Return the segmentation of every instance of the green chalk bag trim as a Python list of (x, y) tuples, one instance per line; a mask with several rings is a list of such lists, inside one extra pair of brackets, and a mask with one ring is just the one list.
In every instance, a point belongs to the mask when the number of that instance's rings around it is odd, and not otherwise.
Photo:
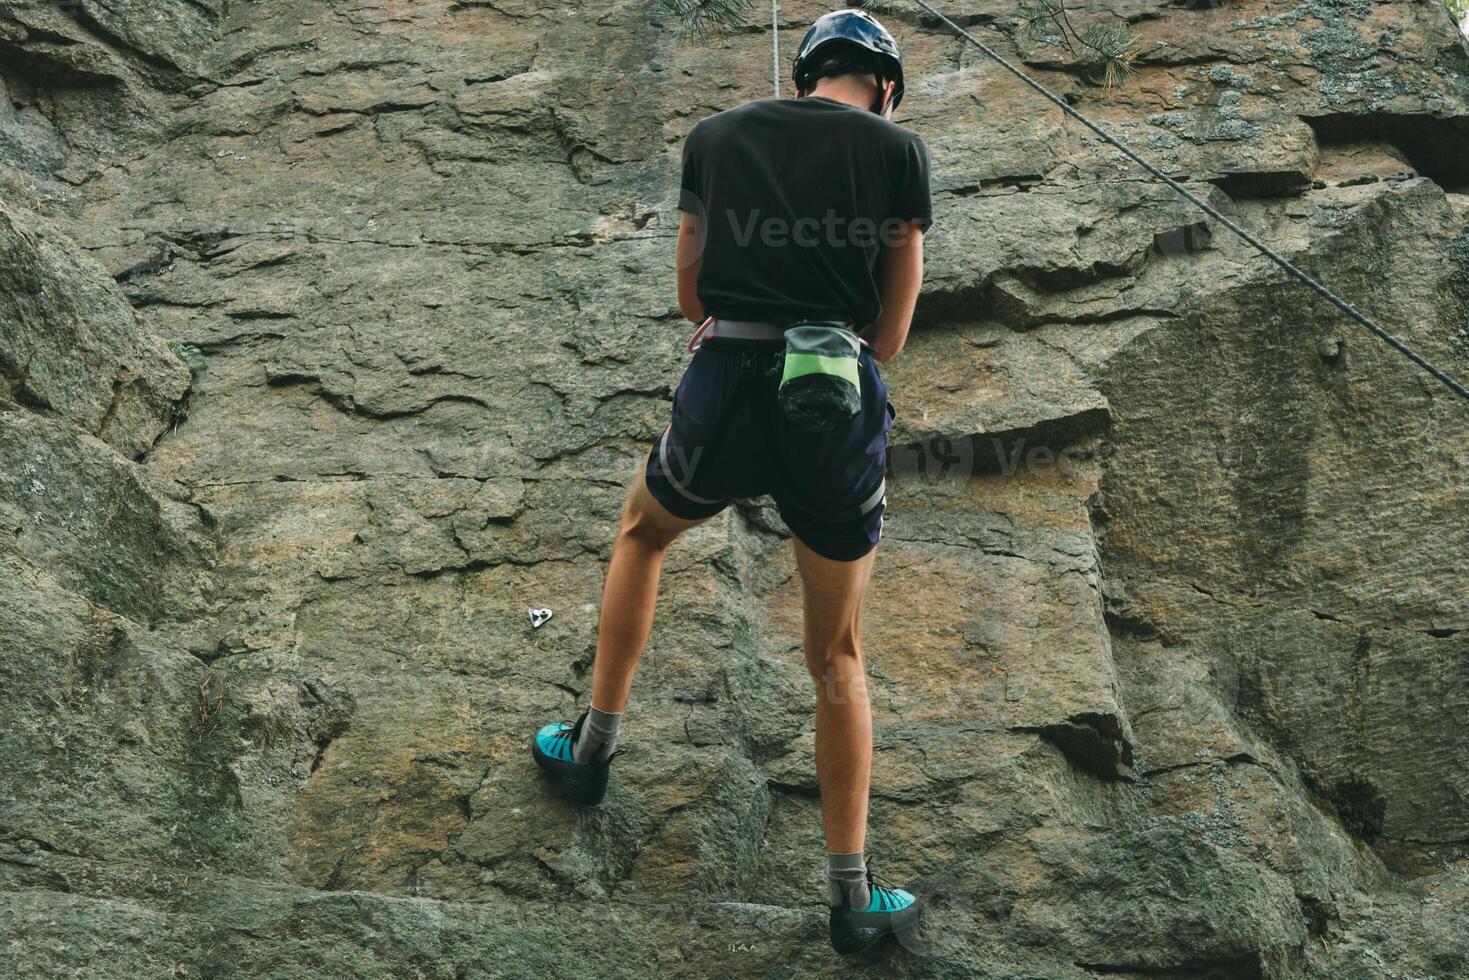
[(784, 333), (786, 343), (778, 399), (783, 416), (790, 425), (813, 431), (830, 431), (849, 422), (861, 412), (860, 340), (851, 329), (833, 324), (799, 323), (788, 327)]
[(817, 354), (787, 352), (784, 361), (784, 368), (781, 381), (782, 385), (796, 378), (811, 374), (824, 374), (838, 378), (860, 390), (860, 376), (857, 359), (853, 357), (833, 357)]

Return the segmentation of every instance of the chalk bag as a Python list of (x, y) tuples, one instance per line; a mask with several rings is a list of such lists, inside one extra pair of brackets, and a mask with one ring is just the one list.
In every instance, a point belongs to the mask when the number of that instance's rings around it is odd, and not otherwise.
[(844, 325), (821, 323), (796, 323), (784, 330), (785, 345), (782, 374), (778, 394), (778, 404), (787, 424), (812, 431), (831, 431), (851, 421), (861, 410), (861, 383), (858, 359), (861, 343), (857, 335)]

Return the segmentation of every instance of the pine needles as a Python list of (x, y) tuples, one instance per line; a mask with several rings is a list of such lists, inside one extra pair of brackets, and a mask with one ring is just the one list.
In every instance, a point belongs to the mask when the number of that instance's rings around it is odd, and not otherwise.
[[(1134, 63), (1140, 39), (1124, 26), (1095, 24), (1080, 30), (1073, 24), (1065, 0), (1018, 0), (1018, 15), (1023, 36), (1029, 40), (1043, 44), (1065, 45), (1075, 57), (1079, 47), (1086, 50), (1100, 65), (1104, 89), (1110, 90), (1118, 86), (1134, 71)], [(875, 13), (892, 13), (902, 5), (900, 0), (863, 0), (857, 5)], [(1469, 2), (1469, 0), (1446, 0), (1446, 2)]]
[[(1031, 41), (1047, 45), (1065, 45), (1074, 57), (1082, 51), (1100, 66), (1102, 86), (1109, 91), (1122, 84), (1133, 71), (1140, 39), (1125, 26), (1093, 24), (1080, 31), (1073, 23), (1065, 0), (1019, 0), (1018, 15), (1023, 36)], [(755, 7), (755, 0), (657, 0), (658, 4), (678, 20), (680, 36), (705, 43), (715, 37), (736, 32), (745, 27)], [(902, 6), (900, 0), (857, 0), (855, 5), (875, 13), (892, 13)], [(1445, 0), (1451, 3), (1469, 0)]]
[(1134, 62), (1141, 39), (1122, 25), (1092, 25), (1079, 36), (1079, 42), (1096, 53), (1103, 63), (1103, 87), (1109, 90), (1118, 86), (1134, 71)]
[(1079, 32), (1072, 22), (1064, 0), (1020, 0), (1019, 13), (1023, 35), (1029, 40), (1043, 44), (1064, 44), (1073, 55), (1077, 55), (1077, 44), (1088, 50), (1101, 65), (1103, 87), (1109, 90), (1121, 84), (1132, 71), (1140, 39), (1124, 26), (1094, 24)]
[(680, 35), (705, 43), (712, 37), (737, 31), (746, 25), (748, 16), (753, 9), (754, 0), (657, 0), (661, 6), (678, 18)]

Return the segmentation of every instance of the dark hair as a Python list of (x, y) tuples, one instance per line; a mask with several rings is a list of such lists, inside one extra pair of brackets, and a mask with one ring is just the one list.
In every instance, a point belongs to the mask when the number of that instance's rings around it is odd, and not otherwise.
[(832, 42), (823, 46), (818, 58), (808, 66), (804, 66), (799, 83), (801, 91), (809, 91), (817, 80), (821, 78), (852, 74), (868, 74), (876, 76), (879, 86), (885, 81), (883, 61), (876, 54), (856, 44), (848, 42)]

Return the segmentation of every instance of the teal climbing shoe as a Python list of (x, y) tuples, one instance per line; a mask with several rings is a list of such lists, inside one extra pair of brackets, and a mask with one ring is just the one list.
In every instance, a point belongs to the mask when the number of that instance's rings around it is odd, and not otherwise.
[(602, 801), (607, 788), (611, 758), (604, 762), (576, 763), (573, 758), (573, 744), (580, 733), (587, 717), (585, 710), (574, 723), (560, 722), (548, 724), (535, 733), (530, 740), (531, 753), (536, 763), (548, 776), (562, 794), (581, 806), (595, 806)]
[(865, 909), (857, 909), (845, 904), (830, 908), (830, 935), (833, 948), (840, 954), (846, 955), (865, 951), (887, 935), (904, 935), (915, 929), (921, 916), (921, 903), (915, 896), (905, 890), (877, 884), (869, 868), (867, 878), (871, 898)]

